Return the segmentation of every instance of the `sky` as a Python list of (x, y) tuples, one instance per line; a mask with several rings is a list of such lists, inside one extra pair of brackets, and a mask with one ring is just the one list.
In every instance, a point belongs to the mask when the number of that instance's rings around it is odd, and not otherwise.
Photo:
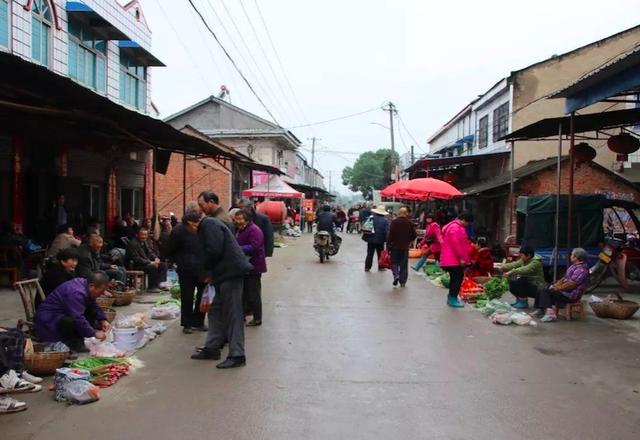
[[(340, 179), (342, 168), (352, 165), (361, 152), (390, 147), (389, 114), (380, 108), (387, 102), (393, 102), (399, 111), (394, 123), (396, 130), (396, 149), (402, 156), (414, 144), (416, 156), (427, 152), (426, 139), (475, 97), (515, 70), (640, 24), (640, 10), (636, 0), (610, 0), (604, 4), (598, 0), (540, 0), (534, 3), (510, 0), (466, 0), (448, 1), (406, 0), (192, 0), (265, 105), (260, 103), (204, 26), (187, 0), (141, 0), (144, 14), (153, 33), (153, 53), (168, 66), (151, 70), (152, 99), (164, 117), (218, 92), (223, 84), (229, 89), (232, 103), (258, 115), (290, 129), (304, 143), (300, 150), (310, 161), (312, 137), (317, 137), (315, 166), (325, 175), (325, 184), (335, 192), (349, 194)], [(315, 123), (355, 114), (359, 115), (324, 124)]]

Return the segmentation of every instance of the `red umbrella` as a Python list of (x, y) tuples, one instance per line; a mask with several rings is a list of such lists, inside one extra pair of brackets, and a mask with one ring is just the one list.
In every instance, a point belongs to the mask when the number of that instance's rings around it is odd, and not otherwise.
[(417, 198), (424, 200), (431, 198), (444, 199), (448, 199), (464, 195), (452, 185), (442, 180), (431, 178), (419, 178), (417, 179), (409, 180), (402, 188), (398, 190), (398, 195), (402, 197), (406, 196), (410, 198)]
[(402, 180), (395, 182), (385, 188), (381, 190), (380, 194), (384, 197), (395, 197), (399, 196), (398, 191), (402, 190), (410, 181), (408, 180)]

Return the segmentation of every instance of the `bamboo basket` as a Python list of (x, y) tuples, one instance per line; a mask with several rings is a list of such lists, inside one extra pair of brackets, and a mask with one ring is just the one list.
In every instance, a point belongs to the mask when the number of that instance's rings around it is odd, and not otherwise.
[(43, 349), (43, 344), (35, 343), (33, 352), (25, 352), (24, 359), (25, 368), (31, 373), (37, 376), (46, 376), (55, 374), (57, 368), (62, 367), (69, 354), (68, 352), (48, 352), (38, 351)]
[(112, 323), (113, 322), (115, 318), (117, 313), (115, 309), (111, 308), (103, 308), (103, 310), (107, 318), (108, 323)]
[(104, 309), (110, 308), (116, 300), (114, 298), (106, 297), (99, 297), (95, 299), (98, 306)]
[(621, 295), (614, 293), (615, 297), (609, 295), (603, 302), (590, 302), (589, 304), (594, 313), (601, 318), (619, 319), (623, 320), (631, 318), (637, 311), (640, 307), (640, 305), (634, 301), (624, 300)]
[(123, 292), (111, 292), (114, 299), (113, 306), (125, 306), (131, 304), (135, 295), (135, 290), (130, 290)]

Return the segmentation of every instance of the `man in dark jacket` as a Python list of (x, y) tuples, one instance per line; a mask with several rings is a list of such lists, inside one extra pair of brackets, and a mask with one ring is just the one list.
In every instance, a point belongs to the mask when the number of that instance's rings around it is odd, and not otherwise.
[(220, 351), (227, 338), (229, 342), (229, 351), (227, 359), (223, 362), (217, 365), (217, 368), (232, 368), (246, 365), (244, 345), (243, 281), (243, 277), (253, 269), (247, 258), (238, 244), (231, 230), (222, 222), (216, 218), (210, 217), (201, 218), (199, 213), (186, 213), (182, 220), (189, 233), (197, 233), (203, 248), (203, 265), (205, 272), (205, 280), (215, 286), (216, 294), (212, 302), (208, 313), (209, 327), (207, 338), (204, 349), (196, 354), (192, 355), (192, 359), (220, 359), (221, 355)]
[(408, 253), (411, 243), (415, 240), (417, 235), (415, 226), (409, 218), (409, 211), (405, 206), (399, 209), (397, 218), (390, 223), (387, 244), (391, 254), (392, 268), (394, 278), (393, 285), (396, 286), (400, 283), (401, 287), (405, 287), (408, 277)]
[(321, 210), (317, 216), (316, 220), (317, 226), (317, 231), (325, 231), (331, 233), (332, 241), (335, 246), (340, 244), (341, 240), (339, 240), (335, 232), (335, 228), (338, 222), (336, 215), (332, 212), (329, 205), (324, 205)]
[[(383, 205), (371, 210), (373, 217), (373, 223), (374, 229), (373, 233), (363, 233), (362, 239), (367, 243), (367, 253), (365, 261), (365, 272), (369, 272), (372, 267), (374, 254), (376, 254), (378, 260), (379, 260), (385, 244), (387, 237), (389, 222), (386, 217), (388, 214)], [(377, 268), (380, 270), (384, 270), (384, 268)]]
[(165, 263), (161, 261), (148, 244), (149, 231), (145, 227), (141, 227), (138, 231), (136, 238), (130, 241), (127, 247), (126, 252), (125, 260), (133, 269), (145, 271), (148, 277), (148, 290), (153, 291), (158, 291), (158, 287), (165, 287), (167, 271), (167, 267)]
[[(189, 233), (184, 224), (180, 223), (172, 229), (167, 246), (167, 253), (170, 259), (177, 264), (177, 271), (179, 279), (181, 298), (181, 324), (183, 328), (183, 332), (187, 334), (192, 333), (192, 327), (205, 332), (204, 320), (205, 314), (201, 313), (199, 309), (204, 289), (204, 277), (202, 265), (203, 255), (202, 247), (198, 235)], [(200, 214), (200, 210), (197, 204), (188, 206), (186, 212), (195, 212)], [(197, 289), (197, 296), (194, 304), (194, 294)]]
[(99, 271), (103, 271), (108, 275), (110, 279), (126, 283), (126, 273), (123, 267), (103, 261), (101, 253), (103, 245), (103, 239), (100, 235), (94, 234), (89, 235), (87, 243), (82, 245), (77, 249), (78, 263), (76, 270), (77, 276), (87, 278), (93, 273)]
[(269, 218), (265, 215), (256, 211), (254, 203), (252, 201), (243, 198), (238, 201), (237, 208), (250, 211), (253, 217), (252, 221), (260, 228), (263, 234), (265, 253), (266, 257), (273, 257), (274, 241), (273, 227)]
[(210, 217), (217, 218), (227, 226), (231, 232), (235, 233), (235, 228), (233, 222), (225, 209), (220, 204), (218, 195), (210, 191), (203, 191), (198, 197), (197, 202), (204, 214)]

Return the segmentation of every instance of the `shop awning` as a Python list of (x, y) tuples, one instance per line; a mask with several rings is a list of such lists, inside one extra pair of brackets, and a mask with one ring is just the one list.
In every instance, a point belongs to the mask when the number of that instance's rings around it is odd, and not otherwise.
[(126, 108), (68, 78), (56, 74), (46, 68), (0, 51), (0, 116), (3, 120), (3, 126), (15, 132), (23, 132), (33, 136), (55, 137), (58, 141), (82, 145), (92, 142), (97, 147), (108, 149), (125, 145), (133, 149), (143, 150), (155, 148), (201, 156), (224, 157), (233, 160), (234, 156), (205, 141), (181, 132), (165, 122)]
[(103, 17), (101, 16), (91, 8), (82, 2), (76, 1), (66, 1), (66, 9), (68, 17), (73, 19), (91, 28), (100, 38), (107, 40), (128, 40), (129, 37)]
[(429, 170), (442, 167), (455, 165), (460, 166), (475, 164), (491, 158), (505, 157), (509, 156), (510, 152), (509, 150), (502, 150), (484, 154), (466, 155), (447, 157), (442, 157), (434, 158), (428, 157), (417, 160), (414, 164), (403, 171), (410, 172), (429, 169)]
[(274, 175), (269, 178), (269, 180), (264, 183), (243, 191), (242, 194), (245, 197), (257, 197), (280, 198), (302, 198), (304, 194), (294, 189), (281, 179), (280, 177)]
[[(579, 115), (574, 116), (575, 133), (583, 133), (632, 126), (640, 123), (640, 108), (620, 110)], [(527, 126), (521, 128), (503, 137), (499, 140), (515, 141), (547, 138), (559, 135), (559, 125), (562, 124), (562, 135), (570, 135), (570, 116), (563, 117), (549, 118), (540, 120)]]
[(121, 52), (122, 53), (135, 60), (140, 66), (148, 66), (165, 67), (165, 64), (161, 62), (161, 61), (135, 41), (129, 40), (122, 40), (117, 42)]

